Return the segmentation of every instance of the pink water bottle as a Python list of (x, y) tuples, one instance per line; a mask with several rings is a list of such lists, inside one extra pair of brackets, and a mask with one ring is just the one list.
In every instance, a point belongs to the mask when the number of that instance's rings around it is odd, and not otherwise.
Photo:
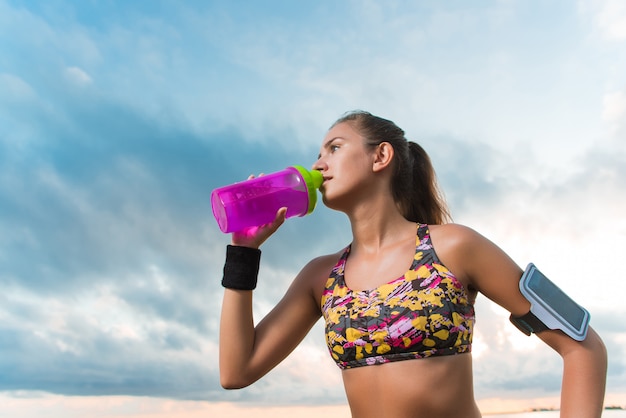
[(316, 170), (308, 170), (303, 167), (296, 165), (277, 172), (219, 188), (213, 190), (211, 197), (212, 210), (221, 231), (226, 233), (240, 230), (247, 227), (263, 225), (274, 220), (277, 212), (282, 206), (287, 208), (286, 217), (303, 216), (312, 212), (315, 207), (317, 199), (316, 192), (323, 182), (322, 174)]

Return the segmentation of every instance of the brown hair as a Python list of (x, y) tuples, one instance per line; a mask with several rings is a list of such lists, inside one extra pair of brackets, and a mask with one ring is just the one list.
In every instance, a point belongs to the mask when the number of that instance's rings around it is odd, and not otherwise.
[(391, 182), (392, 195), (405, 218), (413, 222), (420, 222), (430, 224), (443, 224), (452, 220), (444, 197), (438, 185), (436, 175), (429, 156), (421, 146), (414, 142), (408, 141), (405, 137), (405, 132), (392, 121), (374, 115), (365, 111), (356, 110), (345, 114), (331, 126), (346, 122), (351, 123), (356, 130), (364, 137), (367, 146), (376, 147), (383, 142), (389, 142), (394, 150), (395, 156), (394, 171)]

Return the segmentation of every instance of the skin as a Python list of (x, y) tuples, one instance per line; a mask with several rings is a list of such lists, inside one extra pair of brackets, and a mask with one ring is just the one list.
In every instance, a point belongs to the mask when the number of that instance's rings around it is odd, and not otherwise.
[[(367, 149), (361, 136), (350, 123), (342, 123), (330, 129), (324, 139), (315, 168), (321, 171), (325, 180), (321, 188), (324, 203), (331, 208), (346, 213), (351, 223), (353, 237), (351, 253), (345, 268), (345, 282), (352, 290), (371, 289), (403, 275), (408, 270), (415, 251), (416, 225), (402, 216), (390, 192), (391, 166), (395, 150), (386, 142), (374, 149)], [(255, 382), (283, 360), (301, 341), (321, 316), (320, 300), (328, 275), (340, 256), (341, 252), (312, 259), (298, 274), (284, 296), (270, 313), (254, 327), (252, 311), (252, 291), (225, 289), (220, 332), (220, 373), (222, 387), (229, 389), (242, 388)], [(473, 394), (471, 353), (413, 360), (342, 370), (342, 376), (353, 418), (390, 416), (401, 418), (470, 418), (481, 417)], [(516, 315), (526, 314), (530, 306), (517, 287), (522, 271), (500, 248), (470, 228), (455, 224), (430, 225), (431, 239), (440, 259), (461, 282), (472, 299), (480, 292)], [(539, 337), (563, 358), (563, 378), (561, 398), (561, 417), (600, 417), (603, 404), (607, 362), (605, 347), (596, 332), (590, 328), (586, 339), (579, 343), (559, 331), (550, 330), (539, 333)], [(283, 207), (272, 224), (237, 232), (232, 235), (232, 244), (257, 248), (284, 223), (285, 211)]]

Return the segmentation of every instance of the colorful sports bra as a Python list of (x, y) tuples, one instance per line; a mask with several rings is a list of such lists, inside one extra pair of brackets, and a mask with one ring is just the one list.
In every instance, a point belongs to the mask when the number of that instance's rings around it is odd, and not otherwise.
[(396, 361), (471, 352), (472, 333), (475, 320), (474, 308), (463, 285), (438, 259), (430, 239), (428, 225), (418, 223), (415, 256), (409, 271), (401, 277), (371, 290), (353, 291), (346, 286), (344, 278), (344, 268), (351, 249), (349, 245), (331, 272), (321, 299), (321, 307), (325, 321), (326, 341), (331, 355), (341, 369), (386, 363)]

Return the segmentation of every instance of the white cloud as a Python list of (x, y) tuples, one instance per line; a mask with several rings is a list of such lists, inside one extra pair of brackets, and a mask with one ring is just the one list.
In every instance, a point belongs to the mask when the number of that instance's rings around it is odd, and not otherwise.
[(78, 67), (68, 67), (65, 69), (65, 73), (68, 80), (80, 86), (84, 86), (92, 83), (92, 78), (85, 71)]
[(28, 100), (35, 97), (35, 93), (31, 85), (17, 75), (5, 73), (0, 73), (0, 95), (5, 101), (8, 97), (17, 100)]
[(603, 113), (602, 111), (603, 118), (609, 126), (610, 133), (616, 137), (621, 132), (626, 133), (626, 89), (605, 94), (603, 101)]
[(613, 41), (621, 41), (626, 40), (626, 3), (622, 0), (594, 0), (592, 6), (595, 11), (594, 22), (605, 39)]

